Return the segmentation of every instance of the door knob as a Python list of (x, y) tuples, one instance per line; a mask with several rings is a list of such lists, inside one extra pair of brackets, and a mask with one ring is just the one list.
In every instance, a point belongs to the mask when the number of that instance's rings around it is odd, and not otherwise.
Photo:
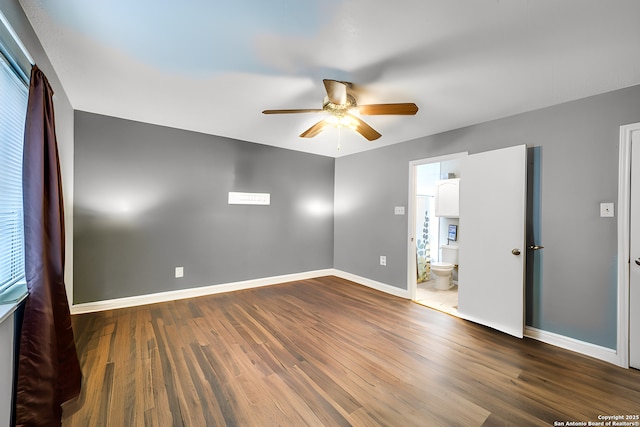
[(521, 253), (521, 252), (518, 248), (515, 248), (512, 250), (512, 254), (517, 256), (518, 255), (522, 254)]
[(532, 250), (539, 250), (544, 248), (543, 246), (537, 245), (530, 245), (528, 248)]
[(640, 258), (637, 258), (635, 261), (636, 264), (639, 265), (640, 265)]

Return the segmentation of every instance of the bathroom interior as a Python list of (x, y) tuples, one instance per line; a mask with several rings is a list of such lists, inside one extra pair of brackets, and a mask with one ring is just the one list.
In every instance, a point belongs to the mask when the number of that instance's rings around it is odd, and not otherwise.
[(417, 281), (416, 302), (434, 309), (453, 315), (457, 315), (458, 299), (458, 248), (461, 236), (459, 226), (459, 203), (460, 159), (454, 159), (445, 161), (423, 164), (416, 167), (416, 184), (415, 221)]

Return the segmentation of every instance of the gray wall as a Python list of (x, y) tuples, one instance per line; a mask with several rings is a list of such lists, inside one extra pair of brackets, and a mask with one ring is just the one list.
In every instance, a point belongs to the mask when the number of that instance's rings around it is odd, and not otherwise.
[[(80, 303), (232, 282), (329, 268), (333, 266), (333, 217), (334, 159), (326, 157), (77, 111), (75, 115), (75, 239), (74, 302)], [(271, 193), (271, 206), (227, 205), (228, 191)], [(177, 265), (184, 267), (185, 278), (174, 279), (174, 269)]]
[[(599, 218), (599, 204), (606, 201), (617, 202), (618, 154), (619, 126), (640, 121), (640, 85), (625, 89), (461, 129), (336, 159), (335, 186), (335, 235), (334, 268), (403, 289), (407, 288), (407, 216), (394, 216), (394, 205), (408, 206), (409, 161), (466, 151), (474, 153), (525, 143), (535, 164), (534, 183), (535, 196), (530, 206), (530, 224), (540, 228), (528, 232), (540, 237), (539, 241), (545, 248), (538, 256), (537, 275), (527, 285), (527, 325), (610, 348), (616, 347), (617, 294), (616, 273), (617, 241), (616, 218)], [(387, 255), (387, 267), (379, 266), (379, 255)]]

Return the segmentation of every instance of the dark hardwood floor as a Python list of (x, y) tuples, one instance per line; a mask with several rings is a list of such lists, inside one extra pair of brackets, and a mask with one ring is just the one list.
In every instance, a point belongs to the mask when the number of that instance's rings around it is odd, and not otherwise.
[(338, 278), (328, 277), (186, 300), (73, 316), (73, 324), (84, 377), (82, 396), (64, 407), (64, 426), (394, 426), (553, 426), (555, 422), (598, 422), (600, 416), (640, 414), (640, 372), (621, 368), (529, 339), (522, 340)]

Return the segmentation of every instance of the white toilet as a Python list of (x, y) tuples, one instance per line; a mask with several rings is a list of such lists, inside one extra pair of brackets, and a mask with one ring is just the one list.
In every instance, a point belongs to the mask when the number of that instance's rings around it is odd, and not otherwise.
[(458, 247), (450, 245), (443, 245), (440, 247), (441, 251), (441, 262), (431, 262), (431, 271), (435, 277), (435, 282), (434, 287), (439, 290), (446, 290), (452, 287), (452, 273), (454, 268), (458, 263)]

